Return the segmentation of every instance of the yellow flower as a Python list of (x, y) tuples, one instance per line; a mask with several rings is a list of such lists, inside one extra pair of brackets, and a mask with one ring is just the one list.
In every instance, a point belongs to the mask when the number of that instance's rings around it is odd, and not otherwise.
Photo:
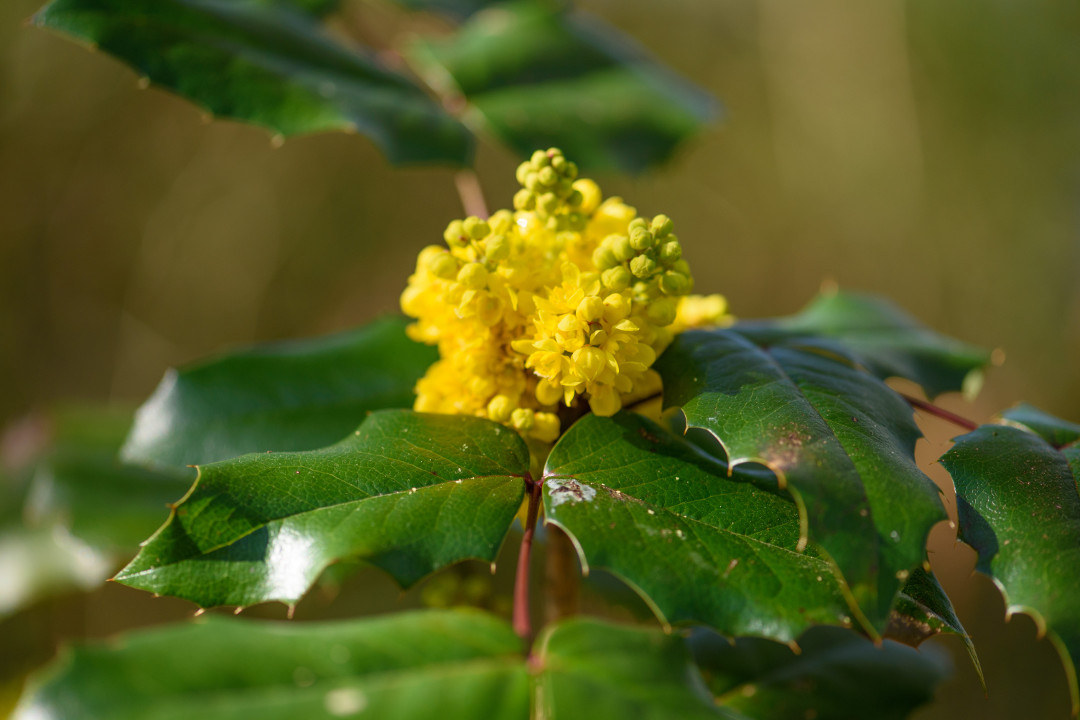
[(507, 425), (533, 440), (550, 444), (561, 430), (556, 408), (587, 402), (594, 414), (613, 415), (624, 403), (659, 394), (660, 378), (650, 367), (677, 331), (704, 324), (724, 324), (730, 320), (722, 296), (688, 296), (694, 284), (670, 219), (662, 214), (650, 219), (638, 217), (635, 209), (616, 197), (604, 198), (595, 181), (578, 177), (578, 168), (557, 149), (538, 151), (516, 171), (522, 188), (514, 197), (514, 210), (500, 210), (486, 220), (473, 217), (451, 222), (443, 235), (447, 245), (425, 247), (401, 297), (401, 309), (416, 320), (407, 330), (413, 339), (438, 346), (440, 358), (417, 384), (416, 410), (479, 415)]

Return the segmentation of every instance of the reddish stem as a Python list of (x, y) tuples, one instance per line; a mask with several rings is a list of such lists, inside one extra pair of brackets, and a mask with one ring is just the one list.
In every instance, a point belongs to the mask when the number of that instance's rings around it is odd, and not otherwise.
[(976, 430), (980, 425), (968, 419), (944, 409), (931, 403), (900, 393), (903, 398), (912, 406), (922, 410), (970, 431)]
[(532, 637), (532, 630), (530, 608), (530, 592), (529, 588), (531, 549), (538, 517), (542, 486), (527, 476), (526, 483), (529, 494), (526, 523), (520, 548), (514, 590), (513, 627), (516, 633), (528, 643)]

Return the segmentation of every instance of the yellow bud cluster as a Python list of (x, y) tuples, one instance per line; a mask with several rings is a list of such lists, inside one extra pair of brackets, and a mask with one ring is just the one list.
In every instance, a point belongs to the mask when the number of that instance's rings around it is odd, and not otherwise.
[(447, 245), (424, 248), (400, 301), (404, 312), (417, 320), (407, 330), (413, 339), (439, 346), (440, 358), (417, 384), (416, 410), (479, 415), (500, 422), (537, 441), (552, 443), (560, 434), (559, 406), (573, 407), (581, 398), (598, 415), (611, 415), (621, 408), (624, 399), (661, 386), (652, 364), (677, 331), (694, 325), (724, 323), (726, 307), (719, 295), (712, 300), (687, 296), (694, 284), (670, 219), (661, 214), (648, 221), (617, 197), (604, 199), (595, 181), (577, 178), (577, 167), (557, 149), (537, 152), (517, 169), (517, 178), (522, 187), (514, 199), (515, 211), (500, 210), (487, 219), (472, 217), (451, 222), (443, 235)]

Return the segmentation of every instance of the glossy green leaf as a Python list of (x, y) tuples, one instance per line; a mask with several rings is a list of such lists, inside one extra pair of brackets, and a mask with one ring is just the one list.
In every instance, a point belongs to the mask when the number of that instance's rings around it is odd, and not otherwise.
[(580, 618), (563, 622), (547, 630), (537, 641), (535, 654), (540, 670), (536, 678), (534, 717), (556, 720), (663, 720), (670, 718), (690, 720), (740, 717), (715, 706), (702, 686), (684, 642), (679, 638), (657, 630), (614, 625), (587, 618)]
[(531, 717), (552, 720), (698, 719), (742, 717), (713, 705), (682, 639), (657, 630), (620, 626), (589, 619), (576, 619), (547, 628), (538, 640), (532, 656), (526, 659), (522, 644), (506, 622), (472, 610), (413, 612), (346, 622), (300, 624), (212, 618), (126, 635), (109, 643), (76, 646), (37, 679), (15, 713), (15, 720), (174, 720), (323, 719), (366, 716), (383, 720), (476, 720), (527, 720)]
[(935, 689), (948, 673), (948, 664), (943, 657), (886, 640), (880, 647), (852, 632), (837, 628), (814, 628), (799, 638), (800, 653), (796, 654), (787, 646), (757, 638), (739, 638), (733, 643), (713, 633), (695, 632), (689, 644), (710, 688), (722, 706), (736, 710), (752, 718), (812, 718), (816, 720), (900, 720), (933, 699)]
[(1023, 417), (1039, 429), (1038, 433), (1011, 426), (986, 425), (956, 439), (955, 445), (940, 460), (952, 476), (956, 487), (960, 539), (974, 548), (978, 555), (976, 569), (992, 578), (1004, 596), (1008, 613), (1022, 612), (1032, 615), (1041, 631), (1047, 633), (1063, 659), (1072, 695), (1074, 714), (1080, 710), (1076, 673), (1080, 652), (1080, 498), (1077, 487), (1080, 477), (1080, 439), (1059, 448), (1048, 442), (1045, 437), (1070, 437), (1076, 426), (1030, 409), (1012, 416)]
[(562, 11), (556, 4), (526, 0), (501, 4), (477, 14), (455, 35), (444, 39), (418, 41), (412, 52), (412, 60), (424, 77), (444, 94), (462, 96), (468, 103), (465, 119), (492, 132), (524, 157), (541, 147), (558, 146), (584, 168), (638, 172), (667, 160), (679, 144), (715, 116), (714, 102), (707, 94), (667, 70), (614, 29), (582, 13)]
[(254, 454), (199, 467), (199, 477), (190, 492), (174, 508), (167, 522), (116, 579), (133, 587), (189, 599), (203, 606), (228, 605), (244, 606), (271, 600), (294, 604), (330, 563), (347, 558), (364, 559), (384, 569), (406, 587), (439, 568), (469, 558), (493, 560), (522, 501), (529, 458), (525, 444), (516, 433), (490, 421), (468, 416), (428, 415), (405, 410), (387, 410), (371, 414), (354, 434), (328, 448), (307, 452)]
[(545, 471), (544, 504), (546, 520), (564, 529), (574, 539), (584, 568), (599, 567), (611, 571), (636, 589), (665, 623), (705, 623), (728, 635), (760, 635), (789, 642), (811, 624), (845, 624), (849, 611), (830, 564), (809, 549), (800, 553), (798, 509), (769, 473), (740, 468), (730, 477), (726, 466), (636, 414), (621, 413), (610, 419), (587, 415), (575, 423), (550, 453)]
[(352, 432), (370, 410), (412, 406), (413, 386), (438, 355), (433, 348), (413, 342), (404, 335), (404, 318), (385, 318), (360, 329), (328, 337), (268, 345), (241, 351), (179, 371), (170, 370), (155, 392), (137, 413), (135, 424), (122, 452), (128, 462), (178, 466), (210, 463), (251, 452), (305, 450), (323, 447)]
[(54, 0), (34, 17), (35, 24), (68, 34), (118, 57), (152, 82), (181, 94), (214, 114), (261, 125), (283, 136), (333, 130), (361, 133), (375, 141), (393, 163), (446, 162), (460, 165), (470, 161), (472, 138), (462, 125), (410, 80), (381, 66), (373, 56), (335, 42), (310, 16), (285, 3), (262, 0)]
[(961, 639), (973, 664), (980, 681), (986, 690), (982, 669), (972, 640), (957, 616), (951, 602), (937, 578), (932, 572), (919, 568), (913, 572), (898, 595), (885, 634), (887, 638), (915, 647), (931, 637), (943, 634), (956, 635)]
[(932, 526), (947, 518), (935, 484), (915, 465), (914, 450), (919, 434), (909, 404), (877, 378), (832, 353), (803, 342), (791, 345), (764, 343), (753, 332), (747, 337), (739, 328), (682, 333), (655, 366), (664, 379), (664, 404), (682, 407), (688, 426), (710, 431), (723, 446), (732, 466), (756, 462), (771, 469), (799, 503), (803, 537), (821, 546), (841, 570), (868, 631), (876, 633), (884, 629), (895, 596), (907, 575), (925, 561), (925, 543)]
[(1022, 403), (1006, 411), (1001, 415), (1005, 423), (1034, 433), (1051, 445), (1056, 448), (1062, 448), (1080, 440), (1080, 425), (1057, 418), (1030, 405)]
[(882, 297), (847, 292), (823, 293), (796, 315), (770, 320), (739, 323), (740, 332), (761, 345), (811, 349), (849, 357), (879, 378), (900, 377), (917, 382), (931, 397), (947, 391), (975, 390), (981, 379), (981, 369), (989, 363), (989, 353), (979, 348), (934, 332)]
[(415, 612), (350, 622), (289, 624), (212, 618), (128, 635), (112, 643), (80, 646), (65, 654), (22, 702), (14, 716), (19, 720), (191, 720), (280, 720), (367, 717), (389, 720), (422, 720), (436, 716), (444, 720), (526, 720), (528, 716), (528, 676), (521, 654), (521, 643), (506, 623), (481, 612)]

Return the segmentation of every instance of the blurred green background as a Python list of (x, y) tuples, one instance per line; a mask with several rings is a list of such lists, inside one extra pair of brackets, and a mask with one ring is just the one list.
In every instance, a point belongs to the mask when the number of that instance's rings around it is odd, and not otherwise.
[[(737, 316), (750, 317), (794, 312), (825, 282), (885, 294), (938, 331), (1005, 352), (1006, 364), (992, 370), (974, 406), (946, 397), (941, 403), (981, 421), (1021, 398), (1074, 421), (1080, 420), (1080, 5), (1073, 0), (815, 0), (811, 1), (589, 0), (577, 3), (630, 33), (663, 60), (723, 100), (724, 120), (688, 143), (670, 166), (642, 177), (598, 176), (606, 192), (623, 195), (644, 214), (663, 212), (674, 218), (701, 292), (724, 292)], [(265, 131), (231, 122), (205, 122), (197, 107), (161, 91), (138, 89), (134, 73), (109, 58), (23, 24), (41, 0), (7, 0), (0, 5), (0, 426), (54, 402), (74, 399), (134, 405), (150, 393), (166, 368), (249, 342), (329, 332), (393, 310), (419, 248), (439, 240), (447, 221), (462, 214), (450, 169), (393, 169), (365, 139), (337, 134), (297, 138), (275, 149)], [(1051, 718), (1068, 715), (1064, 678), (1052, 649), (1026, 617), (1003, 624), (1004, 605), (987, 579), (970, 576), (974, 557), (940, 527), (931, 558), (982, 653), (992, 696), (984, 698), (956, 640), (929, 641), (956, 657), (956, 675), (940, 692), (941, 702), (916, 717)], [(58, 637), (103, 634), (120, 628), (113, 602), (142, 624), (191, 612), (188, 606), (113, 586), (92, 596), (64, 599), (0, 624), (0, 667), (22, 667)], [(509, 206), (516, 159), (493, 146), (482, 146), (477, 165), (490, 207)], [(388, 5), (354, 1), (337, 28), (363, 37), (397, 24)], [(956, 430), (929, 419), (920, 456), (928, 467)]]

